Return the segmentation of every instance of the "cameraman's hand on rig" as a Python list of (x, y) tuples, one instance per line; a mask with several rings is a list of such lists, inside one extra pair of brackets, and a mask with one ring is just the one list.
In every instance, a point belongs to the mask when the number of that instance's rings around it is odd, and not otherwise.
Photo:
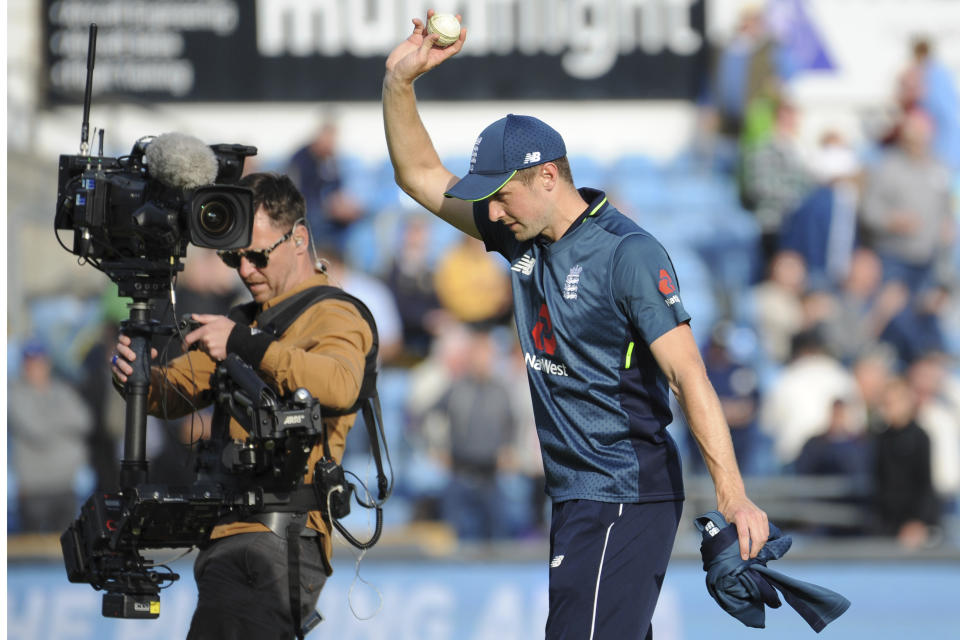
[[(133, 372), (133, 367), (131, 363), (136, 360), (136, 355), (131, 346), (131, 338), (120, 333), (115, 349), (115, 354), (111, 360), (111, 369), (114, 379), (120, 383), (126, 384), (128, 378)], [(150, 356), (151, 360), (155, 360), (158, 356), (158, 352), (155, 348), (151, 348)]]
[[(227, 343), (236, 323), (225, 316), (209, 314), (194, 314), (189, 318), (184, 318), (180, 325), (183, 342), (187, 350), (198, 349), (206, 353), (217, 362), (223, 361), (227, 355)], [(130, 346), (131, 340), (128, 336), (120, 334), (115, 349), (116, 354), (111, 360), (113, 377), (120, 383), (125, 383), (133, 370), (131, 363), (136, 359), (136, 355)], [(157, 349), (151, 349), (151, 361), (158, 357)]]
[(227, 355), (227, 344), (231, 333), (237, 324), (225, 316), (208, 314), (193, 314), (192, 319), (201, 326), (182, 336), (187, 349), (197, 348), (205, 352), (214, 360), (218, 362), (223, 361)]

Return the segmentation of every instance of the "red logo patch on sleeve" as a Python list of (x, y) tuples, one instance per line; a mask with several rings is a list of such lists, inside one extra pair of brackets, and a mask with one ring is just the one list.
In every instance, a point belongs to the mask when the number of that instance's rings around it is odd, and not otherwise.
[(669, 295), (675, 292), (676, 290), (671, 277), (666, 271), (665, 269), (660, 269), (659, 274), (658, 290), (664, 295)]

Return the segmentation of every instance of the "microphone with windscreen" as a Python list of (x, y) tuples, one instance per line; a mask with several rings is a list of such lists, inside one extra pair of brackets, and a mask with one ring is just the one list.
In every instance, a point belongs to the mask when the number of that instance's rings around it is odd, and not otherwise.
[(173, 132), (160, 135), (150, 142), (144, 153), (144, 157), (149, 175), (169, 187), (186, 190), (190, 190), (213, 183), (217, 176), (219, 167), (216, 156), (210, 147), (195, 137), (185, 134)]

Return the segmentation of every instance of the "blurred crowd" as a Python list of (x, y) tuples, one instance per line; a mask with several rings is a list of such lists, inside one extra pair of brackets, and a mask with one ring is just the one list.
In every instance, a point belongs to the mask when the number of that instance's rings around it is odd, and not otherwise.
[[(741, 468), (748, 477), (823, 477), (841, 482), (828, 500), (851, 507), (856, 517), (810, 525), (817, 534), (891, 536), (909, 548), (937, 545), (945, 518), (960, 516), (960, 249), (957, 242), (960, 184), (960, 107), (955, 80), (937, 60), (931, 43), (918, 38), (898, 81), (887, 127), (855, 145), (837, 130), (824, 130), (814, 150), (802, 147), (797, 133), (803, 110), (790, 99), (792, 67), (761, 14), (746, 13), (734, 38), (717, 52), (703, 92), (697, 135), (687, 151), (666, 163), (633, 153), (609, 161), (570, 155), (575, 184), (605, 189), (613, 203), (657, 237), (670, 252), (708, 371), (724, 408)], [(524, 358), (513, 335), (508, 265), (486, 253), (481, 243), (445, 227), (396, 190), (388, 160), (373, 165), (340, 152), (336, 117), (327, 113), (303, 149), (259, 168), (290, 173), (306, 197), (315, 248), (337, 284), (365, 301), (378, 322), (382, 362), (379, 386), (397, 489), (386, 510), (387, 526), (424, 521), (445, 521), (463, 541), (543, 536), (546, 501)], [(8, 352), (8, 527), (11, 532), (59, 531), (76, 516), (78, 501), (95, 489), (116, 488), (125, 416), (123, 403), (110, 384), (108, 362), (120, 322), (128, 315), (125, 303), (108, 287), (97, 300), (62, 297), (30, 301), (32, 335), (10, 337)], [(245, 298), (238, 278), (209, 251), (192, 247), (176, 288), (176, 308), (158, 301), (154, 316), (163, 323), (191, 312), (222, 313)], [(192, 448), (210, 419), (201, 415), (175, 422), (148, 421), (148, 452), (151, 482), (189, 483), (192, 479)], [(677, 408), (671, 432), (683, 449), (685, 472), (692, 477), (706, 472)], [(370, 471), (364, 428), (356, 428), (348, 442), (345, 467)], [(157, 338), (162, 360), (179, 353), (177, 339)], [(466, 167), (465, 157), (446, 162), (455, 174)]]

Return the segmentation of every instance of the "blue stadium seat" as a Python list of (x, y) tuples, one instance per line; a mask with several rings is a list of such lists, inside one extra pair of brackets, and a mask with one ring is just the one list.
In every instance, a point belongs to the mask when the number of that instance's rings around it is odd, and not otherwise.
[(760, 260), (759, 243), (759, 227), (754, 216), (737, 205), (733, 204), (719, 209), (711, 219), (710, 226), (715, 232), (697, 246), (720, 286), (724, 288), (730, 296), (735, 296), (751, 285), (755, 272)]
[(578, 187), (589, 187), (604, 190), (611, 177), (610, 170), (601, 162), (593, 156), (585, 155), (568, 156), (574, 183)]
[(711, 173), (670, 174), (666, 182), (672, 208), (680, 212), (691, 209), (701, 209), (709, 213), (724, 209), (736, 202), (736, 192), (731, 180)]
[(613, 162), (610, 168), (611, 175), (611, 179), (618, 182), (631, 179), (639, 176), (656, 174), (660, 173), (660, 167), (656, 161), (648, 155), (636, 153), (628, 153), (620, 156)]
[(665, 211), (669, 195), (665, 190), (664, 177), (658, 165), (651, 157), (641, 154), (624, 154), (613, 161), (609, 168), (606, 187), (613, 203), (629, 215), (635, 216), (638, 220), (653, 215), (659, 216)]
[(400, 189), (396, 185), (393, 175), (393, 169), (388, 157), (369, 163), (357, 163), (344, 173), (344, 188), (354, 197), (360, 201), (368, 214), (375, 213), (383, 209), (399, 206)]
[(662, 179), (656, 174), (637, 174), (626, 178), (618, 177), (610, 184), (608, 191), (615, 206), (621, 206), (635, 215), (639, 219), (649, 215), (660, 215), (665, 212), (669, 197)]

